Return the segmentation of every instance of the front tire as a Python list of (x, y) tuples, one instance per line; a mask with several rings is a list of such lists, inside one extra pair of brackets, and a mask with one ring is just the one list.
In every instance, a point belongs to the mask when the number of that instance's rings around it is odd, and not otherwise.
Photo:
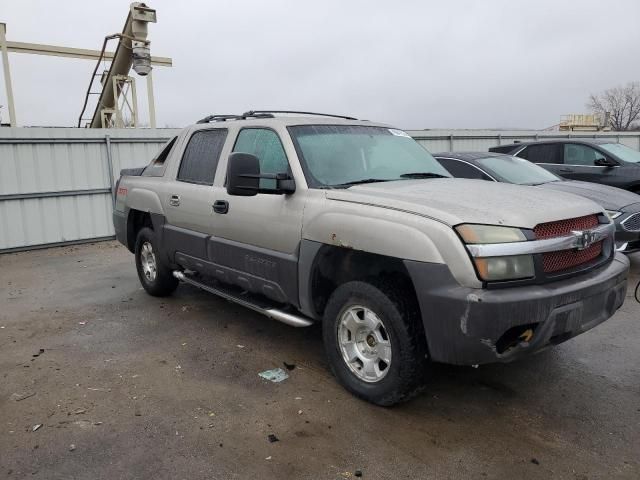
[(422, 389), (427, 360), (426, 341), (417, 310), (402, 296), (390, 288), (382, 289), (362, 281), (352, 281), (342, 285), (333, 292), (326, 307), (323, 323), (323, 336), (325, 348), (331, 369), (338, 380), (347, 390), (362, 399), (381, 406), (389, 406), (410, 399)]
[(139, 231), (136, 239), (135, 250), (135, 263), (139, 279), (144, 289), (152, 296), (162, 297), (170, 295), (177, 287), (179, 282), (173, 275), (170, 269), (162, 262), (157, 244), (155, 233), (152, 229), (145, 227)]

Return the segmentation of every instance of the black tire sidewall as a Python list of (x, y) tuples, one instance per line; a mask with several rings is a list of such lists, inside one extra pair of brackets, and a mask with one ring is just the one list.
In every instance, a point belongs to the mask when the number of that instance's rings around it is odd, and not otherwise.
[[(178, 281), (173, 276), (170, 270), (161, 262), (160, 253), (157, 243), (155, 233), (152, 229), (145, 227), (139, 231), (136, 239), (135, 250), (134, 249), (136, 269), (140, 282), (145, 290), (150, 294), (156, 296), (164, 296), (170, 294), (178, 286)], [(145, 242), (149, 242), (152, 247), (156, 262), (157, 275), (154, 281), (148, 280), (144, 274), (141, 262), (141, 251), (142, 247)]]
[[(416, 369), (419, 363), (424, 363), (424, 358), (414, 358), (421, 350), (416, 348), (416, 343), (424, 340), (412, 338), (404, 323), (409, 319), (403, 318), (402, 309), (383, 292), (374, 286), (364, 282), (355, 281), (344, 284), (334, 291), (326, 307), (323, 323), (323, 339), (331, 370), (344, 387), (357, 396), (378, 405), (389, 406), (409, 396), (417, 386)], [(343, 358), (338, 340), (338, 325), (344, 311), (355, 304), (370, 308), (382, 320), (390, 340), (392, 351), (392, 358), (388, 373), (380, 381), (373, 383), (363, 381), (353, 373)]]

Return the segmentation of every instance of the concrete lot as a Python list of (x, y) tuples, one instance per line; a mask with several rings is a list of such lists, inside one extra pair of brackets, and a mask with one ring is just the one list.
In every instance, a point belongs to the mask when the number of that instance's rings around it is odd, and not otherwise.
[[(432, 478), (640, 478), (640, 306), (630, 296), (614, 318), (592, 331), (562, 345), (516, 364), (487, 366), (476, 369), (439, 366), (426, 393), (413, 402), (389, 410), (354, 399), (335, 382), (325, 366), (319, 328), (293, 329), (185, 285), (166, 300), (149, 297), (139, 286), (131, 254), (114, 242), (0, 256), (0, 478), (85, 479), (150, 478), (185, 479), (340, 479), (353, 477), (358, 469), (369, 479)], [(260, 379), (257, 373), (284, 363), (297, 365), (287, 380), (277, 385)], [(640, 278), (640, 256), (632, 257), (634, 282)], [(280, 441), (269, 443), (269, 434), (275, 434)]]

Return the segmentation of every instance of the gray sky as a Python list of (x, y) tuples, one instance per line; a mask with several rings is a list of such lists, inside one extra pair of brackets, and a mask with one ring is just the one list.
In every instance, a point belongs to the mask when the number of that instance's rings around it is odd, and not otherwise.
[[(587, 94), (640, 78), (640, 4), (639, 0), (526, 1), (423, 1), (325, 0), (318, 2), (299, 0), (193, 0), (187, 1), (149, 0), (148, 4), (158, 10), (158, 23), (149, 26), (153, 55), (173, 57), (174, 68), (155, 67), (154, 74), (158, 126), (183, 126), (211, 113), (238, 113), (250, 109), (296, 109), (339, 113), (390, 123), (403, 128), (483, 128), (498, 127), (545, 128), (558, 122), (561, 114), (586, 112)], [(9, 40), (99, 49), (105, 35), (120, 32), (128, 11), (129, 0), (63, 0), (1, 0), (0, 21), (6, 22)], [(75, 126), (94, 65), (92, 61), (17, 54), (10, 54), (18, 124)], [(147, 119), (145, 80), (138, 76), (138, 98), (143, 122)], [(0, 104), (6, 105), (5, 89), (0, 89)]]

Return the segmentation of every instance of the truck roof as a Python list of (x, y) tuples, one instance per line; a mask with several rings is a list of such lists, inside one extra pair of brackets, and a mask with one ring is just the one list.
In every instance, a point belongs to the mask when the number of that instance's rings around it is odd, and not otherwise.
[(388, 125), (366, 120), (359, 120), (355, 118), (346, 116), (311, 112), (283, 111), (250, 111), (239, 115), (210, 115), (196, 122), (195, 127), (204, 127), (217, 124), (224, 125), (240, 125), (244, 126), (259, 125), (276, 125), (283, 126), (306, 125), (351, 125), (374, 126), (388, 128), (392, 128)]

